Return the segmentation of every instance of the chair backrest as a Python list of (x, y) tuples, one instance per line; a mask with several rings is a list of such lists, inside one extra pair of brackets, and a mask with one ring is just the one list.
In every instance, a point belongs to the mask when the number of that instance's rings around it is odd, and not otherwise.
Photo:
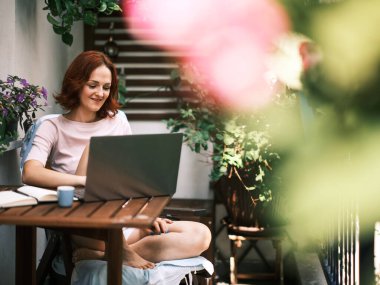
[(23, 140), (20, 152), (20, 169), (21, 175), (23, 170), (23, 166), (31, 148), (34, 139), (38, 128), (44, 120), (52, 118), (54, 118), (60, 115), (61, 114), (49, 114), (43, 116), (36, 120), (28, 130), (23, 139)]

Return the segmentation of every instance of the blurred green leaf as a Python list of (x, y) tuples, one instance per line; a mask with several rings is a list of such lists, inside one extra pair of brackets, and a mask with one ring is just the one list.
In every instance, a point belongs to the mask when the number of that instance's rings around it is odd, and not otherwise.
[(96, 26), (97, 24), (97, 17), (96, 13), (95, 13), (91, 11), (87, 10), (84, 12), (83, 19), (84, 23), (92, 26)]
[(54, 26), (59, 26), (62, 24), (54, 18), (49, 12), (47, 15), (47, 18), (48, 22)]
[(53, 25), (53, 29), (55, 33), (61, 35), (65, 33), (66, 31), (67, 33), (67, 29), (63, 27), (59, 26), (57, 26)]
[(63, 34), (62, 35), (62, 41), (66, 44), (70, 46), (72, 45), (73, 41), (73, 35), (69, 33), (65, 33)]
[(107, 8), (107, 4), (103, 2), (101, 3), (100, 4), (100, 5), (98, 9), (99, 12), (104, 12)]

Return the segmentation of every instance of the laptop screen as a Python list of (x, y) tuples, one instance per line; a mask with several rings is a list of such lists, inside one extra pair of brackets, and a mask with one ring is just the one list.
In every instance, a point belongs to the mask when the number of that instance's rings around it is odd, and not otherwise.
[(182, 134), (178, 133), (172, 134), (152, 134), (136, 135), (92, 137), (90, 141), (90, 146), (85, 195), (84, 197), (85, 201), (92, 201), (122, 199), (128, 198), (158, 196), (167, 195), (171, 196), (175, 193), (176, 189), (182, 145)]

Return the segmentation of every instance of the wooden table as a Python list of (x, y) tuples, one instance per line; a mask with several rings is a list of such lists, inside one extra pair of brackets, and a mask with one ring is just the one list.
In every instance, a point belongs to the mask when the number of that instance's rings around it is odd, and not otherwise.
[[(57, 203), (48, 203), (31, 206), (16, 207), (7, 209), (0, 209), (0, 224), (16, 225), (16, 284), (36, 284), (36, 227), (50, 228), (62, 230), (74, 234), (80, 234), (91, 235), (93, 231), (97, 237), (101, 236), (107, 243), (108, 262), (107, 273), (107, 278), (108, 284), (117, 285), (122, 283), (122, 248), (123, 240), (122, 227), (149, 227), (165, 206), (170, 201), (170, 197), (164, 196), (162, 197), (142, 198), (127, 200), (118, 200), (103, 202), (75, 202), (71, 208), (62, 208), (58, 207)], [(0, 191), (14, 189), (14, 187), (0, 187)]]

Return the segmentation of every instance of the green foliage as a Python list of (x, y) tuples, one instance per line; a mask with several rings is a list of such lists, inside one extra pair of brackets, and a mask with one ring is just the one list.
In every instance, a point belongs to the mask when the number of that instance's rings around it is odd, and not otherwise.
[(184, 140), (193, 152), (199, 153), (203, 151), (208, 151), (210, 146), (212, 146), (212, 153), (211, 157), (213, 165), (212, 171), (210, 177), (212, 181), (217, 181), (223, 176), (229, 176), (236, 175), (247, 191), (256, 191), (255, 195), (261, 202), (270, 201), (273, 193), (271, 183), (272, 165), (281, 158), (279, 154), (274, 151), (271, 143), (270, 126), (267, 121), (264, 112), (260, 112), (244, 113), (240, 111), (232, 112), (225, 109), (198, 83), (190, 82), (190, 88), (196, 96), (198, 100), (196, 104), (192, 103), (186, 103), (181, 107), (179, 116), (166, 121), (167, 126), (171, 132), (183, 132), (184, 136)]
[(71, 33), (71, 29), (74, 22), (83, 20), (86, 25), (97, 26), (98, 14), (102, 13), (108, 15), (112, 14), (115, 11), (122, 11), (118, 4), (119, 0), (45, 0), (46, 5), (42, 10), (48, 10), (47, 19), (52, 26), (55, 33), (61, 36), (63, 42), (71, 47), (73, 40), (73, 36)]
[(122, 106), (124, 106), (125, 105), (127, 100), (126, 96), (127, 92), (127, 88), (126, 87), (121, 80), (119, 80), (118, 85), (118, 103)]

